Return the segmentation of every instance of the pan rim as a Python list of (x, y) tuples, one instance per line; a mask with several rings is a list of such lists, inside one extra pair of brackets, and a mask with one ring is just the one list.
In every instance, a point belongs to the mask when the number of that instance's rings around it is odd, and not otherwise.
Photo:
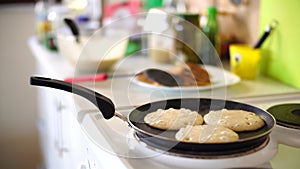
[[(153, 137), (154, 137), (168, 141), (172, 141), (182, 143), (188, 144), (205, 145), (217, 145), (224, 144), (224, 145), (228, 144), (232, 144), (236, 143), (236, 144), (253, 140), (263, 137), (270, 134), (275, 127), (276, 125), (276, 120), (272, 114), (258, 107), (250, 105), (250, 104), (240, 102), (229, 100), (222, 99), (206, 98), (198, 97), (196, 98), (176, 98), (159, 100), (154, 102), (149, 102), (137, 107), (129, 113), (127, 117), (129, 125), (136, 131), (147, 135)], [(262, 133), (251, 137), (239, 139), (239, 140), (221, 143), (205, 143), (187, 142), (181, 141), (171, 138), (163, 137), (165, 136), (156, 135), (152, 133), (150, 133), (141, 129), (132, 123), (130, 116), (131, 114), (132, 116), (132, 112), (146, 105), (153, 104), (157, 104), (158, 102), (169, 101), (174, 101), (177, 100), (208, 100), (221, 101), (230, 102), (236, 104), (241, 104), (250, 107), (254, 107), (252, 108), (258, 109), (263, 112), (264, 112), (264, 114), (268, 115), (268, 118), (272, 120), (273, 125), (268, 128), (268, 130)], [(265, 123), (265, 125), (267, 125), (265, 120), (263, 119)], [(237, 132), (238, 134), (241, 132)]]
[[(160, 142), (163, 141), (167, 141), (165, 140), (161, 140), (149, 141), (147, 137), (140, 133), (136, 132), (136, 136), (140, 141), (145, 143), (148, 146), (152, 147), (168, 152), (172, 152), (187, 155), (196, 156), (194, 155), (199, 156), (207, 157), (209, 156), (214, 157), (222, 155), (231, 155), (246, 152), (250, 150), (253, 150), (262, 145), (266, 140), (270, 140), (270, 136), (268, 135), (263, 136), (263, 137), (248, 141), (243, 142), (240, 144), (235, 144), (233, 143), (234, 146), (226, 146), (228, 145), (222, 143), (218, 144), (190, 144), (186, 142), (178, 142), (178, 144), (175, 144), (171, 146), (166, 146)], [(215, 147), (217, 146), (218, 148)], [(222, 148), (219, 147), (221, 146)]]

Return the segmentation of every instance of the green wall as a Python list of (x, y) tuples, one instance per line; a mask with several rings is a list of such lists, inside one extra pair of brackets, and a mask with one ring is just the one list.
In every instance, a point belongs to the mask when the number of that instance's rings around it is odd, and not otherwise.
[(263, 73), (280, 80), (293, 86), (300, 88), (300, 0), (260, 0), (260, 30), (261, 34), (263, 33), (265, 26), (269, 24), (273, 19), (277, 20), (279, 24), (262, 46), (262, 56), (261, 70)]

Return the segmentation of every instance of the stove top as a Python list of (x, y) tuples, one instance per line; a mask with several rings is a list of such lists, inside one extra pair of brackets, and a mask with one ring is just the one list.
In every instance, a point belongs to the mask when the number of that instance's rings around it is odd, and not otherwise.
[(300, 108), (300, 93), (295, 93), (293, 94), (287, 94), (279, 95), (275, 97), (273, 96), (266, 96), (259, 99), (255, 98), (245, 99), (245, 101), (249, 102), (257, 106), (270, 112), (276, 118), (277, 124), (271, 133), (272, 137), (276, 139), (278, 143), (296, 148), (300, 148), (300, 114), (299, 116)]
[(172, 152), (166, 151), (152, 147), (141, 141), (139, 139), (134, 131), (132, 130), (130, 135), (136, 138), (138, 145), (135, 146), (135, 151), (144, 154), (157, 154), (151, 157), (151, 159), (157, 162), (162, 163), (166, 165), (181, 168), (199, 168), (200, 165), (202, 169), (203, 168), (235, 168), (254, 167), (260, 166), (260, 168), (271, 168), (268, 163), (276, 154), (278, 149), (276, 140), (271, 137), (267, 139), (264, 143), (257, 147), (253, 149), (243, 152), (233, 154), (225, 155), (203, 156), (198, 156)]
[[(97, 142), (99, 147), (124, 159), (129, 163), (131, 162), (135, 165), (147, 163), (150, 164), (156, 164), (162, 168), (170, 168), (174, 169), (181, 168), (199, 168), (200, 165), (203, 168), (230, 168), (247, 167), (272, 168), (270, 161), (278, 152), (278, 148), (279, 144), (291, 145), (291, 146), (296, 147), (300, 144), (299, 142), (300, 134), (299, 130), (291, 129), (277, 125), (272, 132), (267, 140), (261, 145), (255, 149), (247, 151), (243, 153), (234, 154), (227, 156), (202, 157), (200, 156), (185, 156), (179, 153), (162, 151), (158, 149), (148, 145), (136, 138), (137, 136), (130, 127), (128, 127), (126, 123), (116, 118), (112, 119), (108, 122), (102, 119), (97, 111), (95, 111), (88, 116), (91, 120), (82, 125), (88, 126), (90, 133), (87, 133), (95, 144)], [(267, 98), (263, 98), (265, 102), (263, 102), (254, 98), (252, 103), (251, 98), (247, 100), (247, 103), (252, 104), (266, 110), (275, 105), (287, 103), (300, 103), (300, 97), (298, 95), (294, 97), (292, 101), (283, 97), (277, 100), (273, 96), (269, 103)], [(99, 139), (99, 134), (94, 131), (99, 131), (103, 136), (103, 131), (106, 139)], [(92, 124), (95, 128), (90, 128)], [(114, 132), (106, 132), (109, 130)], [(105, 144), (110, 146), (103, 145)]]
[[(182, 148), (181, 146), (187, 146), (185, 145), (180, 145), (176, 144), (172, 145), (165, 144), (165, 140), (159, 141), (156, 140), (159, 138), (154, 138), (150, 136), (145, 136), (137, 132), (134, 132), (134, 138), (138, 140), (140, 143), (144, 143), (146, 144), (148, 148), (155, 150), (159, 152), (163, 152), (167, 154), (184, 157), (196, 158), (209, 159), (228, 158), (246, 155), (260, 150), (264, 148), (269, 142), (269, 137), (265, 137), (259, 140), (259, 142), (256, 141), (255, 144), (252, 143), (246, 146), (238, 147), (240, 148), (222, 150), (222, 151), (214, 149), (212, 152), (210, 148), (209, 151), (205, 150), (204, 148), (211, 145), (208, 145), (202, 148), (194, 147), (193, 146), (190, 150), (185, 147)], [(226, 147), (226, 144), (220, 144), (216, 145), (212, 145), (213, 146), (222, 146)]]
[[(272, 168), (268, 162), (277, 154), (278, 146), (276, 140), (271, 137), (267, 139), (264, 143), (254, 149), (239, 153), (229, 155), (211, 156), (193, 156), (183, 155), (179, 153), (169, 152), (163, 151), (152, 147), (137, 139), (136, 135), (133, 129), (131, 129), (122, 121), (116, 118), (107, 122), (101, 118), (99, 113), (94, 113), (89, 116), (95, 125), (93, 129), (89, 127), (92, 130), (99, 130), (105, 133), (105, 140), (100, 140), (98, 133), (89, 133), (89, 138), (93, 140), (100, 148), (125, 160), (128, 162), (134, 161), (134, 164), (142, 162), (145, 163), (154, 163), (165, 168), (179, 169), (180, 168), (199, 168), (200, 165), (203, 168), (233, 168), (256, 167), (269, 169)], [(109, 140), (109, 145), (105, 141)], [(124, 127), (116, 127), (119, 125)], [(91, 125), (91, 120), (88, 124)]]
[(300, 103), (288, 103), (284, 104), (280, 104), (272, 106), (266, 110), (274, 116), (277, 122), (277, 125), (283, 126), (289, 128), (296, 129), (300, 130)]

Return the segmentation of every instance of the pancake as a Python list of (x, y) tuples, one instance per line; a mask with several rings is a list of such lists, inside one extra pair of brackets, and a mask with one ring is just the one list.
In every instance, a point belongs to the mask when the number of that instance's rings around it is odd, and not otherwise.
[(238, 132), (247, 131), (251, 131), (256, 130), (264, 126), (264, 121), (259, 116), (252, 112), (241, 110), (233, 110), (221, 109), (223, 110), (211, 111), (208, 114), (204, 115), (204, 120), (206, 124), (211, 125), (220, 125), (231, 129)]
[(195, 64), (193, 63), (187, 62), (183, 65), (179, 65), (172, 67), (169, 71), (169, 72), (182, 78), (183, 80), (183, 82), (182, 86), (204, 86), (211, 85), (210, 77), (208, 73), (205, 68), (200, 65)]
[(239, 140), (239, 137), (237, 133), (230, 129), (222, 126), (202, 125), (198, 125), (194, 126), (186, 126), (185, 128), (181, 128), (176, 134), (175, 136), (176, 140), (183, 141), (183, 142), (202, 143), (222, 143), (231, 142)]
[[(173, 67), (166, 71), (169, 73), (179, 77), (182, 78), (182, 84), (179, 85), (182, 86), (206, 86), (211, 85), (210, 77), (208, 73), (205, 68), (200, 65), (195, 64), (186, 62), (184, 65), (177, 65)], [(143, 82), (157, 86), (165, 86), (148, 78), (142, 73), (139, 74), (137, 74), (136, 77), (139, 81)]]
[(147, 114), (144, 118), (145, 123), (151, 126), (152, 127), (165, 130), (179, 130), (179, 129), (188, 125), (201, 125), (203, 122), (203, 117), (198, 112), (183, 108), (179, 109), (170, 108), (166, 110), (158, 109), (157, 111)]

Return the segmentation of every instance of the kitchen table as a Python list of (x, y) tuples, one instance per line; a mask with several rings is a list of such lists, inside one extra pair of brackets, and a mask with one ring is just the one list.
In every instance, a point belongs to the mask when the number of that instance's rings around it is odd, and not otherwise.
[[(125, 123), (118, 119), (114, 118), (108, 121), (104, 120), (94, 106), (80, 97), (64, 92), (51, 89), (39, 88), (39, 102), (40, 113), (38, 121), (41, 142), (46, 168), (142, 168), (178, 168), (178, 167), (166, 164), (165, 161), (159, 161), (159, 154), (154, 153), (146, 158), (138, 158), (146, 154), (141, 154), (131, 151), (132, 145), (134, 149), (140, 147), (131, 142), (129, 138), (133, 136), (130, 129)], [(261, 75), (254, 80), (243, 80), (235, 85), (208, 90), (198, 91), (179, 91), (175, 92), (169, 91), (165, 91), (153, 88), (147, 88), (134, 84), (131, 77), (110, 79), (102, 82), (87, 82), (79, 84), (94, 90), (95, 90), (112, 99), (116, 106), (116, 110), (122, 113), (127, 113), (134, 107), (148, 102), (162, 99), (196, 97), (228, 99), (255, 105), (264, 109), (279, 103), (288, 102), (300, 103), (300, 90), (265, 76)], [(56, 52), (49, 51), (39, 44), (34, 36), (27, 41), (29, 46), (37, 62), (37, 75), (60, 79), (77, 74), (75, 67), (65, 60)], [(257, 167), (278, 169), (283, 168), (297, 168), (300, 164), (300, 149), (280, 144), (276, 156), (269, 162), (260, 165)], [(138, 69), (155, 64), (145, 56), (131, 56), (123, 59), (116, 66), (115, 73), (135, 73)], [(128, 158), (130, 156), (135, 158)]]

